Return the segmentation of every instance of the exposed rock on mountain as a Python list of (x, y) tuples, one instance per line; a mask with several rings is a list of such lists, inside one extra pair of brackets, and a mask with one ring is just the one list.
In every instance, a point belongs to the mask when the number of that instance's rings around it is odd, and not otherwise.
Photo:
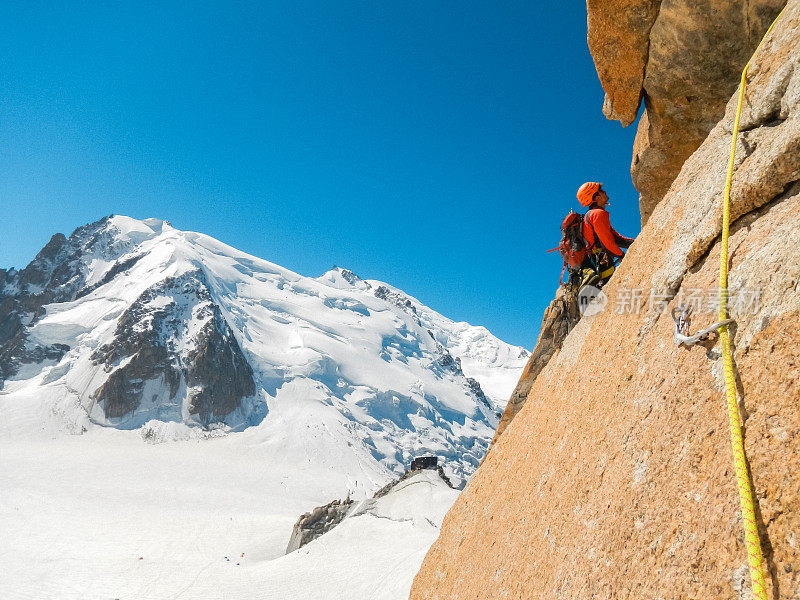
[(434, 474), (438, 474), (439, 480), (435, 483), (439, 485), (443, 483), (452, 490), (453, 486), (441, 466), (419, 467), (415, 460), (402, 476), (381, 488), (370, 498), (357, 503), (349, 498), (342, 500), (335, 500), (323, 506), (317, 507), (310, 512), (302, 515), (294, 526), (286, 552), (288, 554), (302, 547), (331, 530), (349, 517), (356, 517), (360, 515), (368, 515), (383, 516), (376, 510), (380, 505), (380, 499), (390, 495), (394, 490), (404, 487), (406, 481), (413, 478), (430, 483), (437, 480)]
[(286, 551), (287, 554), (292, 552), (302, 547), (326, 533), (342, 522), (355, 503), (347, 497), (345, 500), (335, 500), (323, 506), (317, 507), (310, 512), (302, 515), (294, 526)]
[(635, 120), (641, 97), (645, 108), (638, 127), (631, 168), (634, 184), (640, 193), (640, 208), (643, 222), (647, 221), (655, 206), (665, 195), (684, 162), (699, 146), (723, 115), (726, 102), (736, 88), (741, 70), (771, 22), (785, 4), (785, 0), (755, 0), (741, 4), (711, 0), (616, 0), (612, 2), (588, 0), (588, 41), (601, 83), (606, 93), (604, 112), (608, 118), (619, 120), (626, 126)]
[[(195, 270), (176, 277), (170, 277), (148, 288), (119, 318), (113, 341), (95, 350), (91, 357), (94, 364), (103, 364), (109, 376), (91, 395), (91, 401), (99, 405), (107, 419), (120, 420), (140, 407), (144, 390), (149, 388), (151, 396), (146, 399), (149, 405), (175, 406), (180, 388), (191, 396), (187, 414), (196, 415), (203, 424), (222, 420), (240, 405), (242, 399), (256, 394), (253, 374), (226, 322), (213, 302), (202, 272)], [(124, 277), (142, 256), (134, 252), (138, 238), (120, 236), (110, 216), (97, 222), (77, 229), (69, 238), (57, 233), (25, 269), (19, 272), (4, 272), (4, 284), (0, 290), (2, 329), (0, 336), (0, 382), (16, 375), (26, 365), (34, 369), (44, 363), (59, 363), (71, 348), (69, 343), (44, 343), (29, 334), (47, 313), (47, 306), (80, 300), (118, 277)], [(93, 270), (97, 263), (110, 266), (101, 275)], [(157, 379), (160, 385), (148, 388)], [(165, 399), (162, 387), (169, 391)]]
[(256, 394), (253, 373), (218, 306), (214, 304), (202, 271), (194, 270), (177, 277), (170, 277), (147, 289), (120, 317), (112, 342), (101, 347), (91, 356), (96, 365), (102, 363), (111, 376), (93, 393), (93, 399), (101, 405), (107, 418), (120, 418), (140, 407), (146, 383), (159, 379), (165, 385), (169, 398), (147, 398), (152, 403), (175, 403), (181, 386), (188, 389), (188, 414), (197, 416), (204, 425), (220, 421), (240, 406), (242, 399)]
[(68, 239), (62, 234), (55, 234), (29, 265), (21, 271), (2, 269), (0, 276), (0, 389), (5, 379), (17, 374), (21, 367), (40, 363), (44, 361), (59, 361), (70, 348), (67, 344), (54, 343), (49, 345), (29, 339), (28, 331), (45, 313), (45, 305), (56, 302), (69, 302), (85, 294), (88, 268), (81, 258), (88, 257), (100, 261), (112, 261), (131, 247), (123, 241), (115, 239), (112, 231), (107, 228), (108, 217), (95, 223), (78, 228)]
[[(720, 353), (713, 340), (704, 347), (678, 348), (672, 341), (673, 323), (668, 311), (679, 304), (695, 305), (695, 331), (716, 321), (721, 204), (736, 98), (729, 100), (725, 115), (683, 167), (664, 200), (659, 203), (621, 267), (604, 289), (610, 298), (605, 312), (581, 319), (532, 384), (526, 403), (490, 450), (480, 469), (447, 515), (440, 536), (426, 558), (412, 588), (411, 599), (556, 598), (748, 598), (750, 585), (728, 427)], [(800, 392), (795, 384), (800, 375), (797, 324), (800, 319), (800, 12), (800, 2), (793, 0), (756, 58), (748, 85), (732, 195), (733, 224), (730, 245), (730, 308), (747, 452), (758, 507), (757, 515), (766, 561), (769, 598), (794, 599), (800, 592), (800, 470)]]
[[(434, 470), (417, 471), (393, 485), (385, 495), (357, 502), (347, 517), (326, 533), (299, 549), (267, 563), (265, 568), (258, 572), (258, 589), (262, 598), (347, 599), (394, 600), (407, 598), (412, 581), (427, 549), (439, 533), (443, 516), (458, 495)], [(212, 576), (203, 573), (189, 591), (203, 590)], [(231, 582), (243, 586), (241, 573), (235, 573), (224, 581)], [(252, 579), (248, 578), (243, 585), (250, 585)], [(236, 589), (226, 585), (223, 589)]]
[(636, 119), (641, 101), (643, 84), (648, 58), (651, 30), (659, 12), (661, 0), (587, 0), (587, 41), (603, 88), (606, 93), (603, 110), (607, 118), (620, 121), (625, 128)]

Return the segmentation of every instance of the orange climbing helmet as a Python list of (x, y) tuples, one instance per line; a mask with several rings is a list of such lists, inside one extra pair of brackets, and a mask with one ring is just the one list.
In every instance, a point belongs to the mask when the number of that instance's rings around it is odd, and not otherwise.
[(580, 204), (585, 207), (591, 205), (595, 194), (600, 191), (603, 183), (595, 182), (585, 182), (578, 190), (576, 196)]

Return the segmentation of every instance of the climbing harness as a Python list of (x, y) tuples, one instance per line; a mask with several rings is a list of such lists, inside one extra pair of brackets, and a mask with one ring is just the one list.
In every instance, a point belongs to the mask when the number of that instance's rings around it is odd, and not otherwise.
[(688, 347), (700, 341), (705, 341), (709, 339), (711, 333), (734, 322), (733, 319), (728, 318), (709, 326), (693, 335), (689, 335), (692, 309), (691, 305), (680, 305), (672, 309), (671, 315), (675, 323), (674, 340), (677, 347), (683, 345)]
[(596, 288), (602, 288), (611, 276), (616, 271), (616, 265), (613, 261), (609, 262), (599, 262), (592, 259), (591, 264), (592, 266), (575, 271), (574, 287), (577, 294), (587, 286), (592, 286)]
[(722, 218), (722, 233), (720, 247), (719, 309), (718, 318), (721, 325), (719, 329), (723, 360), (731, 440), (738, 486), (752, 585), (752, 593), (759, 600), (767, 600), (767, 596), (763, 565), (763, 555), (760, 543), (755, 514), (753, 495), (745, 454), (744, 442), (736, 391), (736, 385), (730, 337), (727, 324), (721, 324), (728, 319), (727, 307), (728, 289), (728, 242), (730, 227), (730, 196), (740, 118), (748, 68), (764, 41), (784, 12), (784, 8), (769, 27), (752, 56), (743, 69), (739, 89), (739, 94), (732, 135), (730, 158), (728, 166), (724, 192)]

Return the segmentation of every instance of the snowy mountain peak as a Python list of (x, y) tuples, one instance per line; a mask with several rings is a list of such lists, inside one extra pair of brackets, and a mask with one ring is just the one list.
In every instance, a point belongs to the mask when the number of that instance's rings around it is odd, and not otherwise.
[(152, 238), (168, 231), (175, 231), (167, 221), (155, 218), (149, 218), (142, 220), (134, 219), (130, 217), (118, 215), (111, 215), (108, 219), (107, 223), (108, 227), (116, 230), (118, 236), (130, 239), (138, 239), (141, 241)]
[(349, 270), (334, 266), (333, 268), (321, 276), (317, 278), (317, 280), (330, 286), (339, 289), (345, 289), (354, 288), (362, 290), (367, 290), (371, 288), (370, 284), (363, 280), (354, 273)]
[(526, 351), (499, 341), (483, 328), (454, 322), (386, 283), (364, 279), (338, 266), (317, 278), (308, 278), (242, 252), (202, 234), (177, 230), (166, 221), (113, 215), (77, 229), (69, 238), (57, 233), (25, 270), (0, 270), (0, 380), (5, 398), (15, 400), (15, 405), (58, 415), (56, 422), (78, 433), (99, 425), (128, 429), (140, 428), (148, 441), (164, 439), (166, 431), (240, 430), (256, 426), (282, 442), (280, 451), (330, 462), (376, 481), (402, 470), (412, 456), (425, 452), (447, 458), (451, 476), (464, 479), (482, 458), (504, 404), (525, 363)]

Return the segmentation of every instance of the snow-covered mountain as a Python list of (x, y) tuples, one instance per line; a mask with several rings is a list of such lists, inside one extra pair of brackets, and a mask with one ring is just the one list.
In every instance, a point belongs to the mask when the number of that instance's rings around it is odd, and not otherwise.
[(401, 473), (412, 457), (424, 453), (443, 457), (449, 474), (462, 481), (481, 460), (504, 405), (526, 361), (528, 352), (500, 341), (483, 328), (451, 321), (386, 283), (362, 279), (340, 267), (311, 279), (241, 252), (204, 235), (176, 230), (164, 221), (113, 216), (78, 229), (68, 238), (56, 234), (25, 270), (0, 270), (0, 413), (16, 415), (1, 427), (45, 426), (80, 433), (99, 426), (139, 430), (146, 441), (215, 436), (256, 426), (287, 455), (328, 464), (358, 480), (385, 481), (390, 472)]

